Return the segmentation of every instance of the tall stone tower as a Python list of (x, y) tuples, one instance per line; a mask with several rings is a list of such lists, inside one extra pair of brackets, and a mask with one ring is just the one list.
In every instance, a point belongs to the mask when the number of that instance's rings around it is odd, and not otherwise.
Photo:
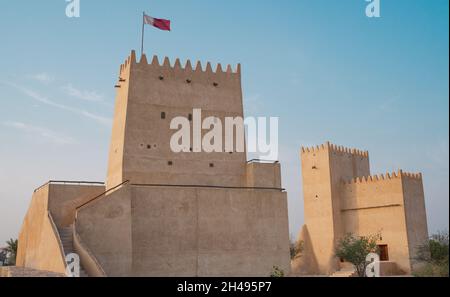
[(396, 173), (372, 176), (370, 172), (368, 152), (337, 146), (327, 143), (313, 148), (302, 148), (301, 154), (304, 198), (305, 224), (302, 230), (302, 238), (305, 242), (305, 258), (312, 260), (303, 267), (299, 267), (310, 273), (331, 274), (342, 268), (342, 263), (335, 256), (335, 248), (338, 241), (346, 234), (351, 233), (357, 236), (380, 235), (379, 246), (383, 273), (411, 273), (414, 264), (411, 259), (415, 256), (417, 246), (425, 242), (428, 236), (423, 186), (421, 174), (406, 173), (400, 170)]
[(305, 214), (305, 220), (311, 239), (311, 243), (317, 251), (316, 258), (319, 269), (322, 273), (330, 273), (337, 269), (337, 262), (333, 255), (336, 241), (340, 238), (343, 233), (343, 226), (341, 225), (340, 196), (340, 187), (342, 180), (346, 180), (362, 176), (369, 176), (370, 174), (368, 153), (344, 148), (339, 148), (329, 143), (315, 148), (302, 150), (302, 166), (303, 182)]
[[(156, 55), (149, 64), (144, 54), (138, 64), (134, 51), (120, 68), (120, 73), (109, 159), (109, 166), (106, 187), (110, 188), (127, 180), (137, 184), (204, 185), (208, 186), (215, 185), (240, 187), (246, 184), (246, 152), (199, 153), (191, 140), (190, 152), (176, 153), (171, 151), (170, 140), (175, 131), (170, 129), (170, 121), (176, 117), (183, 116), (191, 120), (191, 131), (202, 129), (198, 126), (194, 127), (194, 123), (201, 125), (201, 120), (212, 115), (224, 122), (225, 117), (243, 117), (240, 64), (235, 72), (229, 65), (225, 71), (220, 64), (213, 70), (209, 62), (204, 70), (199, 61), (194, 69), (189, 60), (184, 68), (178, 59), (171, 65), (169, 59), (165, 58), (161, 66)], [(202, 119), (194, 119), (193, 108), (202, 110)]]
[[(149, 64), (144, 54), (138, 63), (134, 50), (120, 68), (106, 185), (66, 182), (48, 183), (34, 192), (32, 202), (23, 225), (19, 241), (18, 266), (65, 273), (65, 255), (74, 252), (79, 255), (82, 271), (91, 276), (269, 276), (276, 265), (288, 275), (290, 268), (287, 192), (281, 187), (280, 162), (268, 163), (247, 160), (245, 151), (233, 149), (226, 145), (220, 152), (206, 153), (194, 144), (180, 153), (173, 152), (170, 143), (171, 137), (176, 131), (170, 129), (171, 119), (183, 116), (192, 130), (201, 130), (202, 126), (198, 126), (203, 118), (210, 117), (215, 123), (227, 117), (243, 117), (240, 65), (234, 72), (230, 66), (223, 70), (220, 63), (214, 72), (209, 62), (203, 70), (199, 62), (194, 70), (189, 60), (184, 68), (177, 59), (173, 66), (166, 57), (161, 66), (156, 56)], [(235, 132), (234, 139), (239, 138), (237, 128)], [(201, 109), (201, 115), (192, 109)]]
[[(190, 147), (180, 153), (172, 151), (170, 141), (175, 131), (170, 128), (172, 119), (182, 116), (191, 127), (191, 137), (202, 128), (201, 123), (205, 117), (214, 117), (214, 122), (224, 122), (225, 117), (243, 117), (240, 65), (234, 72), (229, 65), (224, 71), (220, 64), (214, 72), (209, 62), (204, 70), (199, 62), (194, 70), (189, 60), (184, 68), (177, 58), (173, 66), (167, 57), (161, 65), (155, 56), (150, 63), (144, 54), (138, 63), (134, 50), (120, 68), (106, 186), (107, 191), (103, 197), (90, 202), (77, 211), (76, 228), (79, 236), (97, 259), (107, 276), (269, 276), (275, 265), (289, 274), (290, 269), (287, 195), (281, 186), (280, 163), (270, 163), (247, 162), (245, 151), (230, 150), (224, 145), (223, 151), (210, 153), (200, 150), (192, 140)], [(193, 110), (201, 109), (201, 117)], [(235, 130), (234, 140), (238, 134)]]

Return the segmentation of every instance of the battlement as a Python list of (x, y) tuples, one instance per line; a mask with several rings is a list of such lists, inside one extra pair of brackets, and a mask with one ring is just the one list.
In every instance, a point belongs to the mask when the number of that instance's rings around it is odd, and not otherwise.
[(347, 154), (368, 158), (369, 154), (368, 151), (362, 151), (357, 149), (349, 148), (342, 146), (338, 146), (329, 142), (327, 142), (324, 144), (313, 147), (302, 147), (301, 150), (302, 154), (317, 153), (322, 151), (326, 151), (326, 150), (338, 153)]
[(128, 57), (120, 67), (120, 75), (123, 75), (127, 73), (131, 65), (137, 65), (143, 67), (148, 67), (152, 69), (159, 69), (165, 72), (190, 74), (198, 76), (211, 77), (216, 77), (228, 79), (231, 77), (240, 77), (241, 71), (241, 64), (237, 65), (235, 70), (233, 70), (232, 66), (228, 64), (224, 69), (221, 63), (218, 63), (214, 71), (211, 62), (206, 62), (206, 68), (204, 69), (201, 62), (197, 60), (195, 68), (189, 59), (187, 61), (184, 67), (183, 67), (179, 58), (176, 59), (173, 65), (168, 57), (165, 57), (161, 65), (158, 58), (155, 54), (149, 64), (147, 57), (144, 53), (138, 63), (134, 49)]
[[(171, 129), (172, 119), (183, 116), (195, 125), (196, 115), (193, 110), (200, 109), (200, 120), (210, 116), (222, 119), (229, 117), (243, 117), (242, 92), (240, 74), (240, 64), (235, 71), (229, 65), (225, 71), (219, 63), (215, 72), (208, 61), (204, 70), (201, 62), (197, 62), (195, 69), (189, 59), (184, 68), (181, 64), (180, 59), (176, 59), (173, 65), (167, 56), (162, 62), (155, 55), (150, 62), (145, 54), (138, 58), (133, 50), (120, 67), (119, 82), (117, 86), (116, 112), (114, 118), (115, 127), (110, 149), (110, 162), (108, 174), (108, 185), (114, 186), (126, 180), (141, 184), (203, 185), (208, 186), (215, 185), (239, 187), (246, 183), (245, 176), (246, 153), (226, 154), (222, 153), (208, 154), (180, 154), (171, 149), (171, 141), (175, 131)], [(193, 137), (186, 146), (194, 151)]]
[(412, 173), (404, 172), (400, 170), (396, 172), (377, 175), (373, 175), (361, 177), (354, 178), (350, 180), (344, 180), (343, 182), (345, 185), (358, 184), (368, 183), (381, 181), (388, 180), (392, 180), (402, 178), (407, 178), (411, 179), (420, 180), (422, 179), (422, 174), (420, 173)]

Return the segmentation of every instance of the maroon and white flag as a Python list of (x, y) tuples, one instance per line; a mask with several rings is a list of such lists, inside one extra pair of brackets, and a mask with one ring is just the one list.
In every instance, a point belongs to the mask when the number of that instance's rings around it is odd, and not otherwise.
[(150, 16), (144, 14), (144, 22), (145, 24), (153, 26), (161, 30), (169, 31), (171, 30), (170, 26), (171, 24), (170, 20), (154, 18)]

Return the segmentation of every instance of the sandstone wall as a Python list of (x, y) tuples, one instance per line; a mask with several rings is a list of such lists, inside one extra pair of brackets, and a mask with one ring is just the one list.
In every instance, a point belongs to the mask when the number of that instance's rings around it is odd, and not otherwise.
[(389, 260), (397, 263), (398, 267), (405, 273), (411, 272), (406, 224), (404, 198), (402, 179), (400, 174), (392, 174), (392, 175), (363, 178), (344, 184), (342, 188), (342, 210), (345, 233), (351, 233), (364, 236), (380, 234), (381, 238), (377, 244), (387, 244), (388, 248)]
[[(192, 140), (188, 152), (191, 148), (195, 153), (173, 153), (170, 147), (170, 139), (176, 131), (170, 129), (170, 123), (173, 118), (182, 116), (187, 119), (191, 118), (191, 131), (196, 130), (194, 123), (198, 123), (201, 130), (201, 123), (206, 117), (213, 116), (221, 120), (223, 140), (225, 117), (243, 117), (242, 95), (239, 66), (237, 72), (230, 69), (224, 70), (220, 67), (213, 71), (209, 62), (204, 70), (199, 62), (193, 69), (189, 62), (183, 68), (178, 60), (172, 65), (167, 58), (160, 64), (156, 57), (149, 64), (145, 56), (137, 63), (134, 51), (121, 68), (120, 76), (125, 80), (120, 85), (117, 96), (110, 153), (110, 163), (108, 173), (108, 189), (126, 180), (139, 184), (201, 185), (214, 186), (218, 185), (240, 187), (245, 185), (246, 166), (246, 152), (236, 153), (223, 152), (203, 153), (195, 152), (196, 148)], [(202, 108), (202, 114), (198, 121), (195, 120), (194, 108)], [(203, 130), (204, 136), (207, 130)]]
[(54, 184), (49, 185), (49, 198), (48, 207), (58, 228), (64, 228), (74, 223), (76, 208), (91, 199), (101, 194), (105, 191), (105, 187), (102, 185), (74, 185)]
[[(427, 242), (429, 236), (428, 231), (425, 202), (422, 175), (416, 175), (404, 174), (402, 179), (404, 192), (404, 202), (406, 213), (406, 219), (408, 239), (409, 251), (410, 256), (413, 260), (417, 255), (417, 248)], [(416, 261), (412, 261), (412, 270), (415, 267)]]
[(65, 273), (65, 264), (62, 252), (58, 240), (57, 235), (48, 214), (48, 198), (50, 185), (47, 185), (34, 193), (32, 198), (31, 203), (23, 223), (19, 236), (18, 250), (17, 254), (16, 265), (20, 267), (25, 267), (40, 270), (51, 271), (59, 273)]
[(305, 219), (305, 224), (308, 228), (314, 256), (317, 261), (318, 269), (315, 273), (324, 274), (330, 274), (339, 269), (337, 260), (334, 256), (335, 248), (337, 242), (343, 235), (344, 226), (342, 226), (340, 188), (343, 180), (370, 173), (369, 164), (368, 153), (335, 146), (327, 142), (326, 144), (312, 148), (303, 148), (301, 152)]
[(79, 211), (77, 222), (80, 237), (93, 253), (101, 264), (108, 275), (157, 276), (269, 276), (275, 264), (289, 274), (290, 268), (288, 222), (286, 192), (267, 190), (167, 187), (146, 187), (129, 185)]

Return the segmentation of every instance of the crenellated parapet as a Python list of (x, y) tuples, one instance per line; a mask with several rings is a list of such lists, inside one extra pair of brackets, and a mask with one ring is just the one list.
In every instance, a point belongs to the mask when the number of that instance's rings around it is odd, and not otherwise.
[(346, 154), (363, 157), (367, 158), (369, 155), (368, 151), (364, 151), (352, 148), (341, 146), (336, 145), (329, 142), (327, 142), (324, 144), (313, 147), (302, 147), (301, 150), (302, 154), (316, 153), (327, 150), (333, 152), (341, 154)]
[(311, 147), (301, 147), (301, 153), (304, 154), (315, 153), (327, 150), (329, 148), (329, 144), (328, 142), (325, 144), (323, 144)]
[(428, 237), (427, 228), (422, 174), (406, 172), (401, 170), (375, 175), (370, 173), (369, 153), (365, 151), (343, 147), (327, 142), (319, 146), (301, 148), (301, 161), (303, 180), (304, 215), (305, 223), (308, 228), (308, 248), (314, 256), (317, 263), (309, 264), (317, 270), (316, 274), (329, 274), (343, 267), (339, 260), (335, 258), (336, 239), (341, 238), (350, 233), (360, 236), (365, 236), (369, 234), (379, 234), (380, 238), (377, 243), (387, 251), (383, 261), (395, 262), (403, 273), (409, 273), (412, 269), (410, 258), (415, 252), (415, 248)]
[(167, 56), (160, 62), (156, 55), (154, 55), (150, 62), (145, 54), (143, 54), (138, 62), (134, 49), (128, 57), (120, 67), (120, 75), (126, 75), (132, 65), (136, 65), (140, 70), (157, 71), (168, 74), (175, 75), (181, 75), (185, 79), (187, 83), (196, 82), (193, 80), (201, 78), (214, 81), (216, 88), (218, 83), (228, 81), (235, 78), (240, 80), (241, 70), (241, 66), (239, 63), (234, 70), (231, 65), (223, 66), (219, 62), (213, 71), (213, 65), (208, 61), (205, 68), (200, 61), (193, 63), (188, 59), (183, 67), (180, 59), (178, 57), (173, 64)]
[(402, 170), (398, 170), (397, 172), (388, 173), (384, 174), (374, 175), (359, 177), (354, 178), (350, 180), (344, 180), (343, 183), (347, 185), (358, 184), (370, 183), (382, 181), (391, 180), (402, 178), (407, 178), (417, 180), (422, 180), (422, 174), (420, 173), (415, 173), (403, 172)]

